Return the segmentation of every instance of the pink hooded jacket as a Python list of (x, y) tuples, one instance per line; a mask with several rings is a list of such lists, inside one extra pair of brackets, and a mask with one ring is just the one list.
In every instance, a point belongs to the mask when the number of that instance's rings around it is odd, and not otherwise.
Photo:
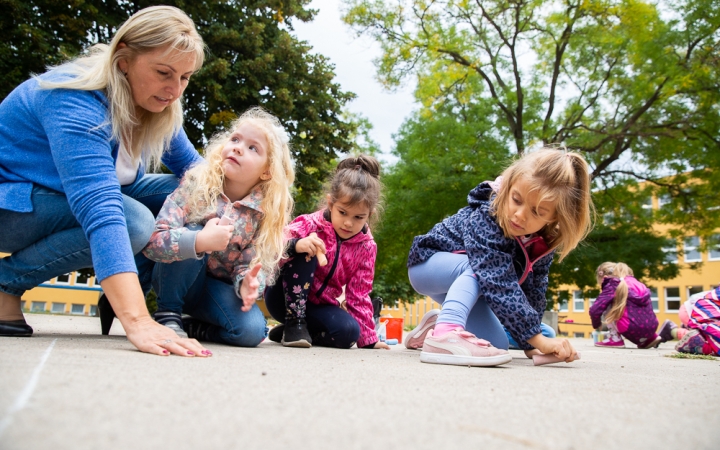
[(357, 342), (358, 348), (377, 342), (373, 318), (373, 308), (369, 295), (372, 289), (377, 246), (368, 227), (350, 239), (344, 240), (338, 239), (330, 220), (324, 216), (325, 209), (314, 213), (297, 217), (286, 229), (286, 239), (303, 238), (314, 232), (325, 243), (326, 249), (327, 265), (317, 267), (309, 295), (309, 301), (318, 304), (327, 304), (340, 306), (337, 300), (342, 294), (343, 285), (345, 288), (345, 299), (348, 312), (360, 325), (360, 336)]

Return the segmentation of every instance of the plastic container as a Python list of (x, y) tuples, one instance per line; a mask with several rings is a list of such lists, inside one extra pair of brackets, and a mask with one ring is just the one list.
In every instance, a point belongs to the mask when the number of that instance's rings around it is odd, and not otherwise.
[(381, 320), (377, 327), (376, 332), (379, 341), (381, 342), (385, 342), (386, 340), (386, 321)]
[(403, 326), (404, 318), (393, 318), (389, 317), (387, 318), (381, 318), (380, 321), (386, 323), (386, 339), (397, 339), (398, 343), (402, 343)]

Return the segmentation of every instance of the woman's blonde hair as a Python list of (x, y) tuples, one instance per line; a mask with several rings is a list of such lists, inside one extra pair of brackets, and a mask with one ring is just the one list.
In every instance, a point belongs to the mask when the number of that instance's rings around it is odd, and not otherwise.
[(602, 286), (603, 278), (608, 277), (620, 278), (620, 281), (616, 289), (612, 305), (605, 314), (606, 321), (611, 322), (616, 322), (622, 318), (626, 306), (628, 294), (628, 285), (624, 278), (628, 276), (634, 276), (632, 269), (624, 263), (604, 262), (596, 270), (596, 277), (598, 285)]
[(270, 178), (259, 183), (263, 197), (260, 204), (263, 213), (258, 232), (254, 240), (256, 254), (251, 265), (260, 263), (269, 283), (273, 280), (284, 249), (284, 238), (283, 229), (289, 222), (294, 204), (291, 194), (291, 187), (294, 181), (295, 174), (290, 154), (289, 137), (277, 118), (260, 107), (255, 107), (248, 110), (235, 120), (226, 131), (216, 134), (207, 145), (205, 152), (205, 162), (189, 169), (184, 178), (190, 196), (188, 199), (189, 221), (200, 222), (210, 215), (216, 214), (218, 199), (223, 193), (223, 187), (225, 178), (222, 163), (222, 150), (233, 132), (244, 123), (250, 123), (262, 130), (269, 144), (267, 155)]
[(557, 249), (560, 262), (586, 237), (592, 227), (593, 206), (590, 189), (590, 174), (587, 162), (580, 154), (549, 148), (543, 148), (537, 151), (527, 154), (510, 165), (502, 174), (503, 179), (498, 192), (492, 201), (492, 205), (496, 218), (506, 237), (511, 237), (508, 208), (511, 188), (517, 180), (523, 178), (530, 184), (530, 190), (538, 193), (538, 203), (545, 201), (554, 202), (556, 210), (555, 218), (538, 233), (544, 238), (551, 249)]
[(47, 89), (61, 88), (83, 90), (105, 90), (110, 106), (110, 116), (113, 138), (128, 145), (128, 150), (136, 160), (143, 156), (150, 171), (160, 166), (162, 153), (168, 146), (172, 138), (182, 128), (183, 118), (181, 98), (173, 102), (161, 113), (146, 113), (137, 118), (130, 85), (119, 66), (121, 60), (131, 60), (139, 55), (165, 48), (168, 54), (174, 51), (195, 56), (195, 71), (202, 68), (205, 46), (191, 19), (180, 9), (169, 6), (155, 6), (140, 10), (122, 24), (109, 45), (101, 44), (94, 45), (87, 55), (79, 57), (56, 68), (60, 72), (71, 76), (67, 80), (52, 82), (38, 78), (40, 86)]
[(340, 200), (345, 200), (349, 205), (364, 204), (368, 207), (370, 214), (368, 221), (371, 225), (376, 224), (382, 207), (382, 192), (383, 186), (380, 180), (380, 165), (377, 159), (371, 156), (361, 154), (354, 157), (348, 157), (340, 161), (326, 188), (326, 195), (329, 195), (331, 205)]

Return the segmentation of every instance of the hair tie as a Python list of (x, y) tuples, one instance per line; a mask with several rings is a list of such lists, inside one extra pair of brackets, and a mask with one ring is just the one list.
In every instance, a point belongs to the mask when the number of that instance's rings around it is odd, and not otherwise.
[(357, 164), (356, 164), (354, 168), (357, 170), (361, 170), (362, 169), (361, 165)]

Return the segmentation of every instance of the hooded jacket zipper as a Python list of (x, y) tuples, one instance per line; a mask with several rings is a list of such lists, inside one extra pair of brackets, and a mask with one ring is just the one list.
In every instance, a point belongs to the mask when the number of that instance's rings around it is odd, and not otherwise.
[(339, 236), (336, 231), (335, 235), (336, 235), (337, 246), (335, 258), (332, 266), (321, 287), (314, 296), (319, 300), (322, 294), (326, 288), (336, 269), (339, 260), (341, 247), (343, 241), (341, 240)]
[(524, 254), (526, 262), (526, 266), (524, 270), (523, 274), (517, 283), (520, 285), (524, 282), (527, 276), (532, 270), (534, 263), (551, 252), (552, 252), (552, 249), (549, 249), (544, 253), (536, 258), (535, 260), (531, 261), (528, 253), (519, 237), (516, 236), (515, 239), (519, 243), (522, 250)]

